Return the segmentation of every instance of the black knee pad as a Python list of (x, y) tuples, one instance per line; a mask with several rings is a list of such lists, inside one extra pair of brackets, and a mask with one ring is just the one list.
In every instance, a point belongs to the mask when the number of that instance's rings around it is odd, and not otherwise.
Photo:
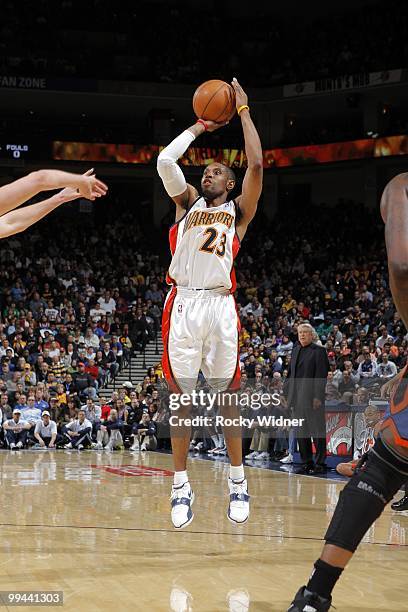
[(408, 471), (408, 465), (404, 465), (389, 452), (379, 439), (371, 451), (367, 454), (366, 461), (359, 466), (356, 472), (341, 492), (335, 511), (325, 536), (326, 543), (336, 545), (349, 551), (354, 552), (369, 528), (382, 513), (387, 504), (407, 479), (407, 473), (398, 472), (402, 464)]

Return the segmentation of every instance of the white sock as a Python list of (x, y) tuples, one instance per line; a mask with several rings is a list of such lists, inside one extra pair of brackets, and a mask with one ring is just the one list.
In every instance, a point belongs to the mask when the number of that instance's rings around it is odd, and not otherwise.
[(174, 474), (174, 485), (177, 486), (183, 485), (184, 483), (188, 482), (188, 476), (187, 471), (176, 471)]
[(245, 479), (243, 463), (239, 466), (234, 466), (230, 465), (230, 479), (234, 481), (239, 482)]
[(218, 434), (219, 442), (218, 448), (219, 446), (219, 448), (223, 448), (225, 445), (224, 437), (223, 434)]

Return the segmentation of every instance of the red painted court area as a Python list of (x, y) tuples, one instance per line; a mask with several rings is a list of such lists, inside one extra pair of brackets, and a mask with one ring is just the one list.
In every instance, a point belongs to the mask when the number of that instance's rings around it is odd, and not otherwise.
[(108, 465), (91, 465), (91, 468), (97, 469), (101, 469), (106, 472), (114, 474), (120, 476), (130, 477), (141, 476), (167, 476), (173, 476), (173, 472), (168, 470), (150, 467), (148, 467), (141, 465), (126, 464), (119, 467), (115, 467)]

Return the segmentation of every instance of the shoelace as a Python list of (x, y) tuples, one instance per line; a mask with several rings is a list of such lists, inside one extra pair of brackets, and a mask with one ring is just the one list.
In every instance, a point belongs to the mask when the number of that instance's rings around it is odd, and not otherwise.
[(190, 494), (190, 488), (187, 483), (182, 486), (183, 487), (177, 488), (173, 488), (170, 498), (170, 500), (183, 498), (189, 498)]
[[(247, 494), (246, 488), (244, 483), (235, 483), (233, 482), (230, 490), (230, 494), (236, 494), (240, 495), (243, 494)], [(247, 502), (243, 500), (234, 500), (230, 503), (232, 503), (238, 507), (243, 508), (244, 508), (244, 504), (248, 503)]]

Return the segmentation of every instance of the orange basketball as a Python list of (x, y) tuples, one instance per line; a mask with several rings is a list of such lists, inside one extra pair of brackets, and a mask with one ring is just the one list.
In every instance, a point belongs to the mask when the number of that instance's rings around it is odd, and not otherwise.
[(197, 117), (203, 119), (222, 123), (231, 119), (235, 113), (236, 109), (235, 93), (231, 85), (221, 80), (210, 80), (201, 84), (196, 90), (193, 97), (193, 108)]

